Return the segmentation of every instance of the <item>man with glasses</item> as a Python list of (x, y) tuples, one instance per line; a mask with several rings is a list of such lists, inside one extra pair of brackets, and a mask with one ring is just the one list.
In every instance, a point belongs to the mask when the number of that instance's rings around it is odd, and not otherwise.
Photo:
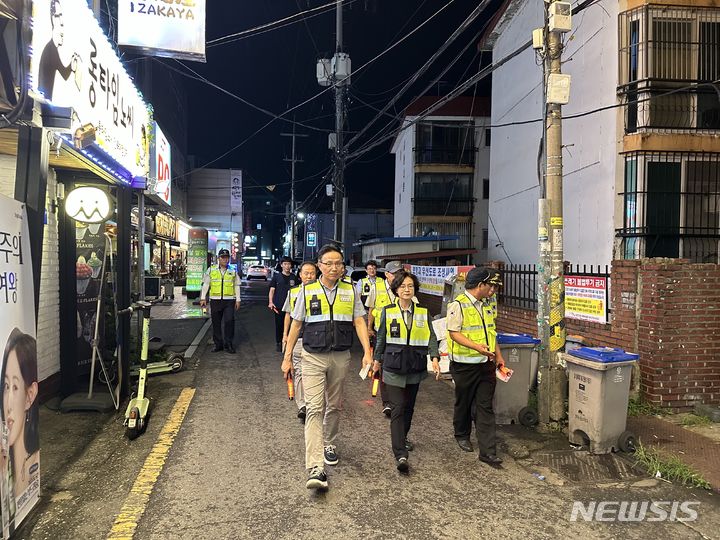
[(448, 349), (451, 362), (450, 369), (455, 385), (455, 399), (453, 420), (455, 437), (459, 446), (463, 451), (472, 452), (473, 448), (470, 438), (473, 401), (475, 405), (475, 417), (476, 435), (479, 447), (479, 460), (498, 467), (503, 461), (497, 455), (493, 403), (496, 381), (496, 369), (505, 365), (500, 348), (496, 346), (496, 312), (489, 300), (503, 284), (498, 270), (486, 268), (474, 268), (468, 272), (465, 283), (465, 292), (448, 305), (447, 314)]
[(349, 368), (353, 326), (364, 349), (363, 364), (369, 370), (372, 359), (366, 324), (364, 319), (365, 311), (352, 285), (342, 280), (344, 266), (342, 252), (334, 246), (328, 245), (319, 249), (318, 260), (322, 276), (316, 281), (302, 285), (291, 314), (292, 321), (282, 364), (282, 370), (285, 377), (292, 371), (292, 353), (302, 327), (303, 333), (303, 349), (301, 362), (306, 408), (305, 433), (305, 460), (309, 475), (305, 486), (310, 489), (326, 489), (328, 485), (324, 465), (334, 465), (339, 463), (336, 448), (344, 382)]

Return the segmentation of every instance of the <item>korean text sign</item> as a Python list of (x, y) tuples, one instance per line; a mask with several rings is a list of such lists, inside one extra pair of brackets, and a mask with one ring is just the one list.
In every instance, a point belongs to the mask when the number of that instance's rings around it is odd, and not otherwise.
[(36, 97), (58, 107), (72, 108), (72, 131), (76, 145), (84, 148), (93, 142), (135, 177), (145, 177), (149, 174), (150, 156), (150, 114), (149, 109), (84, 0), (33, 0), (30, 73), (31, 91)]
[(0, 512), (2, 516), (3, 537), (8, 538), (38, 501), (40, 480), (39, 451), (38, 373), (35, 322), (33, 274), (26, 211), (21, 203), (0, 195), (0, 314), (0, 350), (2, 354), (2, 364), (1, 368), (3, 384), (0, 388), (0, 449), (5, 459), (0, 460)]
[(565, 276), (565, 309), (566, 317), (605, 324), (607, 320), (607, 308), (606, 303), (608, 282), (606, 277), (588, 276)]
[(151, 169), (151, 175), (155, 180), (154, 192), (166, 204), (171, 205), (172, 179), (171, 150), (171, 146), (157, 122), (154, 122), (154, 157)]

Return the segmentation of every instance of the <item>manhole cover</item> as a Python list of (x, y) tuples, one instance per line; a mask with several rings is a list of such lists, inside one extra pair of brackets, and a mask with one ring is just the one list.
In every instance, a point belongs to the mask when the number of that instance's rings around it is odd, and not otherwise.
[(592, 455), (585, 451), (577, 451), (569, 450), (564, 451), (535, 454), (535, 458), (568, 480), (575, 482), (590, 482), (614, 480), (625, 480), (638, 477), (640, 473), (634, 470), (632, 465), (613, 454), (597, 455)]

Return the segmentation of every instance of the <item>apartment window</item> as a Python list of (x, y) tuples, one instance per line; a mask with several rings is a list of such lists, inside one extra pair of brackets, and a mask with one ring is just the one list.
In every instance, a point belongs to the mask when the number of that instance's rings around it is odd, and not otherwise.
[(624, 225), (617, 235), (623, 238), (625, 258), (657, 257), (687, 258), (695, 262), (717, 262), (720, 245), (720, 154), (712, 153), (659, 152), (655, 153), (635, 153), (625, 157)]
[(416, 163), (440, 163), (464, 165), (474, 165), (475, 155), (474, 126), (466, 123), (442, 121), (444, 122), (430, 122), (422, 123), (418, 126), (416, 144)]
[(483, 193), (482, 197), (485, 201), (489, 199), (489, 194), (490, 188), (489, 179), (485, 178), (484, 180), (483, 178)]
[(488, 245), (489, 241), (488, 238), (488, 229), (483, 229), (482, 232), (482, 249), (488, 249)]
[(468, 174), (416, 174), (414, 197), (414, 215), (459, 215), (463, 216), (472, 215), (473, 205), (473, 186), (472, 175)]

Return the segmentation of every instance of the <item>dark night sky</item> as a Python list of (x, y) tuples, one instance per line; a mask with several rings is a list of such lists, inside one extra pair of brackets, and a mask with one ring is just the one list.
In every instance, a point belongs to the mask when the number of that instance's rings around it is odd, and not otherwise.
[[(335, 41), (335, 12), (331, 11), (302, 22), (224, 45), (207, 48), (207, 64), (185, 63), (211, 81), (255, 104), (277, 114), (322, 91), (315, 78), (316, 51), (312, 38), (322, 56), (331, 57)], [(455, 0), (447, 9), (405, 42), (352, 78), (351, 95), (382, 108), (408, 78), (425, 62), (478, 4), (478, 0)], [(201, 166), (233, 147), (268, 121), (269, 117), (205, 84), (188, 79), (186, 87), (189, 95), (189, 153), (196, 155), (196, 165)], [(345, 47), (356, 69), (414, 28), (445, 4), (447, 0), (356, 0), (345, 12)], [(290, 155), (290, 139), (280, 136), (280, 132), (292, 132), (292, 124), (277, 120), (240, 148), (210, 166), (246, 170), (245, 186), (289, 182), (290, 164), (282, 160)], [(286, 17), (299, 11), (326, 4), (328, 0), (262, 0), (256, 1), (218, 0), (208, 3), (207, 41)], [(351, 207), (392, 207), (394, 164), (389, 142), (349, 167), (346, 174)], [(326, 134), (297, 127), (298, 131), (309, 134), (308, 138), (298, 140), (298, 154), (306, 161), (297, 165), (296, 178), (303, 179), (321, 171), (331, 163)], [(473, 39), (493, 10), (488, 9), (399, 101), (392, 113), (398, 113)], [(334, 129), (334, 96), (330, 91), (294, 112), (297, 121), (328, 130)], [(445, 93), (478, 70), (477, 51), (474, 42), (458, 63), (442, 80), (439, 93)], [(358, 131), (376, 113), (351, 96), (348, 131)], [(323, 181), (318, 176), (298, 184), (298, 202), (302, 200)], [(309, 210), (320, 209), (330, 201), (322, 187), (319, 197), (308, 200)], [(288, 187), (278, 187), (275, 193), (280, 201), (287, 200)], [(478, 86), (478, 95), (489, 95), (489, 82)], [(373, 135), (389, 118), (374, 125), (367, 135)], [(484, 54), (484, 64), (490, 55)]]

